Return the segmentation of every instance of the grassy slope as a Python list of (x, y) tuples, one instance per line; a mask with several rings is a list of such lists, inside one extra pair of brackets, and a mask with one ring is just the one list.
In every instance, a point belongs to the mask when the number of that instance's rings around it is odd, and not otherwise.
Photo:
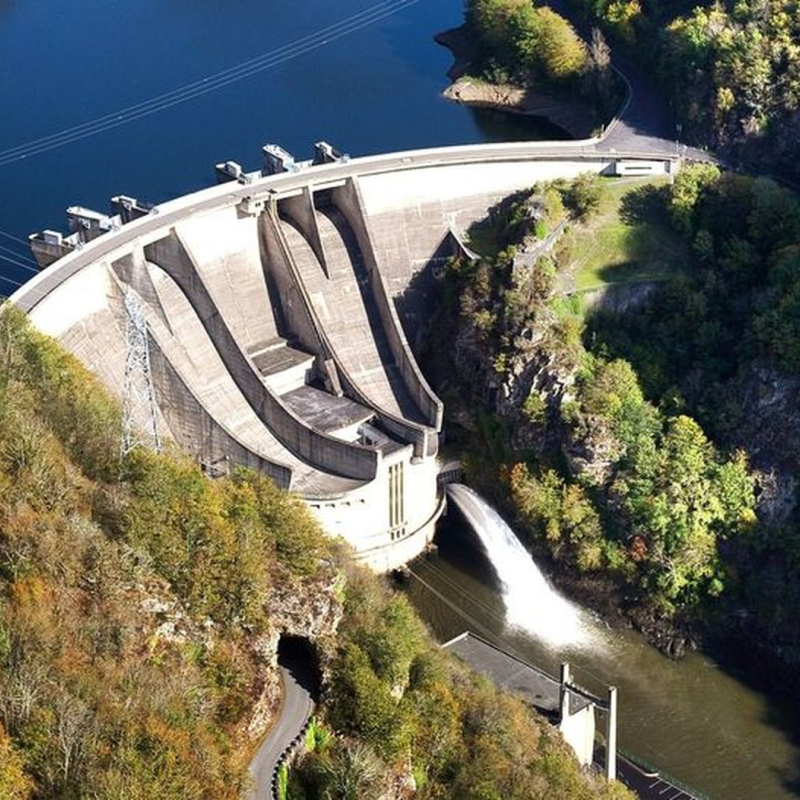
[(569, 248), (570, 260), (567, 268), (573, 275), (575, 290), (579, 292), (589, 291), (613, 284), (667, 279), (681, 269), (686, 257), (686, 245), (666, 224), (651, 212), (645, 211), (634, 218), (626, 213), (624, 199), (632, 193), (644, 186), (658, 187), (666, 184), (666, 178), (644, 180), (608, 179), (599, 212), (586, 223), (574, 227), (565, 235), (564, 244)]

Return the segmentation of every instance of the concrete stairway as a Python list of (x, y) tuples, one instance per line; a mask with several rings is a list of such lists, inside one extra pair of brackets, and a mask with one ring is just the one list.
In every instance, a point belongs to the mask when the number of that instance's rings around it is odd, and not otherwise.
[(282, 395), (308, 383), (313, 369), (314, 356), (292, 346), (284, 339), (279, 336), (263, 342), (256, 343), (247, 353), (256, 368), (264, 379), (266, 384), (278, 395)]
[(317, 210), (318, 224), (328, 263), (329, 279), (307, 240), (290, 221), (281, 221), (283, 232), (316, 312), (326, 331), (329, 340), (344, 367), (370, 400), (390, 413), (414, 422), (425, 423), (424, 418), (409, 394), (392, 354), (373, 296), (369, 278), (354, 234), (341, 213), (332, 206)]

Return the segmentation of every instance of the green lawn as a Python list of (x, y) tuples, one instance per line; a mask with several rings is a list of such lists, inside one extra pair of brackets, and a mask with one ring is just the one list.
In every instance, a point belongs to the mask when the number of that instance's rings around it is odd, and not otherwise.
[(667, 279), (681, 269), (686, 260), (686, 245), (660, 215), (652, 196), (668, 183), (666, 178), (652, 179), (608, 179), (605, 183), (605, 191), (600, 210), (588, 223), (574, 226), (563, 239), (570, 252), (569, 270), (573, 273), (575, 289), (580, 292), (592, 290), (610, 284)]

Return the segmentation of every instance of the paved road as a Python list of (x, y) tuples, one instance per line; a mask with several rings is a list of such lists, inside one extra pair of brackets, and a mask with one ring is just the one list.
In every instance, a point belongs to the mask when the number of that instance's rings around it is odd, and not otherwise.
[[(612, 66), (629, 86), (629, 99), (619, 119), (603, 138), (603, 147), (622, 151), (631, 149), (642, 150), (666, 156), (675, 156), (680, 148), (680, 155), (697, 160), (713, 160), (713, 155), (696, 148), (685, 148), (676, 141), (677, 130), (672, 109), (650, 74), (646, 73), (641, 66), (612, 50)], [(567, 19), (587, 42), (591, 40), (591, 26), (584, 23), (578, 16), (571, 0), (546, 0), (549, 6)]]
[(316, 692), (316, 680), (306, 654), (302, 652), (290, 651), (279, 656), (279, 665), (283, 689), (283, 700), (278, 719), (265, 737), (255, 754), (249, 766), (249, 772), (254, 782), (254, 787), (248, 795), (250, 800), (271, 800), (272, 796), (271, 786), (272, 778), (280, 758), (287, 747), (303, 728), (313, 712)]

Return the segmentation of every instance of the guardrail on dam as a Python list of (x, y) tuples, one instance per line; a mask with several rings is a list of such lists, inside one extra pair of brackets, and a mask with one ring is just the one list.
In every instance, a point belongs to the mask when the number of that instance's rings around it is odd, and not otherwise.
[(76, 354), (114, 391), (122, 395), (126, 357), (126, 295), (141, 308), (147, 324), (157, 429), (215, 472), (237, 463), (259, 469), (304, 499), (329, 533), (344, 536), (371, 567), (385, 571), (411, 560), (431, 539), (445, 500), (437, 489), (437, 454), (444, 409), (417, 365), (411, 345), (428, 313), (435, 263), (449, 256), (470, 224), (484, 217), (489, 208), (512, 193), (545, 179), (571, 177), (588, 170), (606, 174), (665, 174), (676, 170), (675, 156), (644, 152), (615, 152), (599, 141), (473, 145), (347, 159), (320, 143), (315, 161), (298, 165), (280, 147), (264, 147), (265, 169), (249, 174), (231, 161), (217, 167), (222, 184), (151, 207), (123, 195), (113, 200), (118, 214), (110, 218), (76, 206), (69, 210), (74, 233), (66, 238), (50, 230), (31, 237), (32, 250), (44, 269), (10, 298), (43, 330)]

